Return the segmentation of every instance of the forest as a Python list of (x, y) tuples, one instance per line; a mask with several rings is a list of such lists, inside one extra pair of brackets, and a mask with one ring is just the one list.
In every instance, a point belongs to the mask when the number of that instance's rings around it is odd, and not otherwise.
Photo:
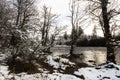
[[(65, 15), (65, 17), (69, 23), (64, 25), (62, 24), (66, 23), (63, 18), (61, 20), (61, 15), (56, 13), (60, 13), (63, 11), (55, 13), (53, 8), (45, 4), (39, 4), (45, 1), (43, 0), (0, 0), (0, 80), (58, 80), (120, 80), (120, 18), (120, 0), (65, 0), (69, 3), (65, 6), (68, 6), (67, 10), (69, 11), (69, 15)], [(93, 33), (88, 35), (85, 31), (86, 27)], [(101, 61), (96, 58), (106, 60), (98, 64), (96, 62), (96, 60)], [(87, 62), (92, 63), (92, 66), (86, 63)], [(54, 0), (50, 2), (54, 4)], [(88, 57), (89, 61), (86, 61)], [(84, 6), (81, 4), (85, 4)]]

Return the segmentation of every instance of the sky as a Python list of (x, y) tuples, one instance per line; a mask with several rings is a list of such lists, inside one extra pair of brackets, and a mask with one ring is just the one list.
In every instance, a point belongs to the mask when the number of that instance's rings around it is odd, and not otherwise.
[(63, 25), (67, 25), (70, 24), (69, 19), (67, 16), (70, 15), (69, 9), (67, 8), (69, 8), (68, 3), (69, 5), (69, 0), (39, 0), (38, 7), (38, 9), (41, 9), (42, 6), (45, 5), (48, 7), (52, 8), (51, 11), (52, 9), (52, 13), (59, 15), (59, 21), (60, 19), (59, 24)]
[[(66, 25), (70, 26), (67, 28), (67, 32), (70, 33), (71, 32), (70, 19), (69, 17), (66, 17), (70, 15), (69, 6), (69, 1), (71, 0), (40, 0), (38, 1), (37, 2), (37, 6), (39, 10), (40, 10), (43, 5), (45, 5), (51, 8), (52, 8), (52, 12), (61, 16), (59, 16), (59, 21), (58, 25), (62, 25), (62, 26)], [(94, 32), (91, 32), (94, 30), (92, 30), (94, 25), (91, 23), (85, 28), (84, 27), (84, 32), (86, 35), (90, 35)], [(96, 31), (99, 32), (97, 34), (101, 36), (103, 36), (102, 33), (102, 31), (100, 30)], [(85, 6), (84, 2), (83, 4), (82, 2), (81, 5)]]

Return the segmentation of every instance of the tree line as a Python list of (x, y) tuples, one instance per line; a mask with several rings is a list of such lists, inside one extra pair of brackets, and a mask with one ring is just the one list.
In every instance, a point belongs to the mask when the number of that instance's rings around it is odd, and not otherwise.
[[(36, 59), (36, 54), (40, 54), (39, 55), (40, 58), (42, 52), (47, 53), (54, 44), (57, 37), (59, 35), (63, 34), (64, 30), (66, 30), (66, 26), (62, 26), (57, 24), (57, 20), (59, 16), (60, 15), (54, 14), (52, 12), (52, 8), (50, 8), (45, 5), (42, 7), (40, 11), (36, 8), (35, 0), (0, 0), (0, 44), (1, 50), (5, 50), (2, 48), (6, 47), (5, 48), (9, 49), (10, 53), (12, 56), (12, 65), (15, 65), (15, 60), (18, 56), (22, 56), (23, 58), (28, 60), (30, 63), (32, 59)], [(70, 53), (70, 57), (74, 57), (74, 56), (73, 52), (76, 45), (77, 44), (79, 44), (79, 38), (84, 32), (84, 28), (83, 26), (92, 21), (95, 24), (101, 28), (103, 32), (104, 36), (105, 45), (107, 48), (107, 61), (114, 62), (115, 64), (115, 60), (114, 49), (115, 48), (114, 43), (116, 40), (120, 40), (114, 37), (116, 33), (116, 30), (119, 30), (119, 21), (117, 17), (118, 17), (120, 13), (119, 4), (117, 5), (118, 2), (115, 0), (85, 0), (87, 1), (79, 0), (70, 0), (69, 7), (70, 15), (67, 16), (70, 18), (71, 26), (72, 26), (70, 38), (70, 47), (71, 45)], [(83, 11), (85, 12), (81, 12), (82, 7), (81, 6), (81, 2), (83, 3), (87, 3), (87, 5)], [(96, 29), (95, 27), (93, 31), (94, 33), (94, 37), (96, 37)], [(90, 20), (87, 19), (89, 18)]]
[[(115, 60), (114, 47), (115, 47), (114, 44), (115, 40), (113, 35), (114, 31), (115, 28), (119, 27), (118, 23), (117, 25), (118, 19), (115, 17), (118, 17), (120, 13), (119, 12), (119, 2), (115, 0), (86, 0), (86, 1), (88, 5), (86, 9), (85, 8), (86, 13), (90, 16), (91, 20), (99, 26), (100, 26), (100, 27), (102, 30), (104, 35), (106, 48), (107, 48), (107, 61), (110, 62), (114, 62), (115, 64)], [(84, 20), (81, 17), (79, 20), (79, 18), (75, 16), (81, 16), (79, 15), (78, 14), (79, 8), (78, 10), (79, 2), (81, 1), (86, 2), (82, 0), (75, 1), (77, 0), (71, 0), (71, 5), (70, 3), (71, 11), (71, 17), (72, 33), (78, 32), (76, 31), (74, 32), (77, 23), (80, 27), (81, 26), (81, 22), (78, 21)], [(77, 36), (73, 36), (71, 42), (71, 57), (72, 55), (74, 56), (73, 52), (74, 48), (73, 46), (74, 46), (76, 41), (74, 40), (76, 40), (75, 37)], [(111, 28), (113, 28), (114, 26), (114, 29)], [(75, 11), (76, 9), (76, 13)]]

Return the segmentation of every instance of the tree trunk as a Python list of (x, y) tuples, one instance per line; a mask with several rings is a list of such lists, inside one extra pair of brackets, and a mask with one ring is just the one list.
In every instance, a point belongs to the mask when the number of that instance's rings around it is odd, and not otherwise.
[(74, 46), (75, 45), (71, 44), (70, 52), (70, 56), (73, 56)]
[(75, 45), (77, 37), (76, 39), (76, 34), (75, 30), (76, 32), (74, 25), (73, 26), (71, 34), (71, 44), (70, 53), (70, 57), (75, 58), (77, 56), (73, 53), (74, 51)]
[(112, 37), (110, 31), (109, 18), (108, 20), (107, 8), (108, 0), (101, 0), (102, 14), (104, 26), (103, 26), (105, 31), (104, 35), (105, 37), (107, 50), (107, 61), (109, 61), (115, 63), (115, 57), (114, 52), (114, 48), (112, 44), (112, 40), (111, 42)]

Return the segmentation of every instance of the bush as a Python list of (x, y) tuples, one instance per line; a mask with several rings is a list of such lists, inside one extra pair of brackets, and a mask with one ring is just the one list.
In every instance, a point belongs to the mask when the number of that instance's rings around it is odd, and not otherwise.
[(85, 39), (77, 41), (76, 46), (79, 46), (77, 47), (82, 46), (88, 46), (88, 41), (86, 37)]
[(106, 38), (101, 38), (97, 39), (93, 39), (89, 40), (87, 39), (79, 40), (76, 44), (76, 46), (81, 47), (81, 46), (84, 47), (105, 47), (106, 44), (105, 39)]
[(9, 57), (7, 60), (7, 64), (9, 67), (10, 73), (17, 73), (26, 72), (30, 74), (35, 73), (41, 72), (38, 70), (38, 66), (36, 66), (32, 60), (23, 59), (22, 57), (17, 57), (19, 56), (15, 57), (11, 56), (13, 57)]
[(88, 46), (97, 47), (105, 47), (106, 45), (105, 38), (101, 38), (97, 39), (92, 39), (88, 42)]

